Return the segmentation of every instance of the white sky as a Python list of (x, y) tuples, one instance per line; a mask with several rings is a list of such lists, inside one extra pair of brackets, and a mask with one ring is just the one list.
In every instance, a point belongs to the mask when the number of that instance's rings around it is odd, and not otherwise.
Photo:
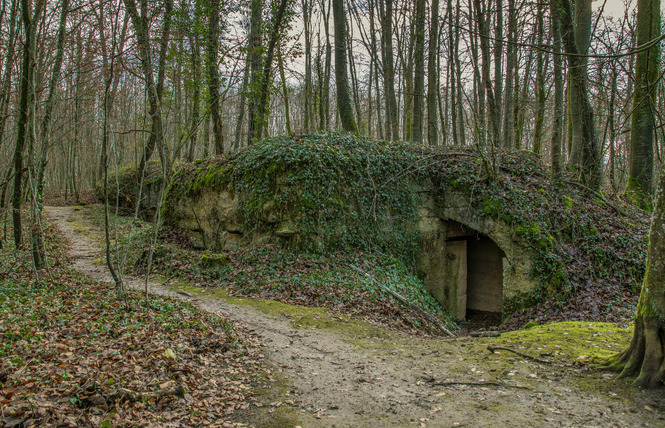
[(629, 10), (634, 9), (636, 4), (636, 0), (593, 0), (593, 9), (597, 10), (604, 6), (604, 13), (608, 15), (616, 17), (620, 17), (624, 14), (626, 2), (629, 4)]

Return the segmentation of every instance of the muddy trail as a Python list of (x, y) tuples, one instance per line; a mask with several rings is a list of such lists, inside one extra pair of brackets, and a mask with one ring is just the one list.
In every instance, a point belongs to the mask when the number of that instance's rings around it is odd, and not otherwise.
[[(249, 299), (228, 299), (196, 287), (166, 285), (158, 278), (147, 285), (150, 292), (189, 301), (205, 310), (227, 317), (251, 329), (261, 337), (267, 362), (272, 368), (270, 377), (256, 389), (262, 404), (237, 417), (253, 426), (347, 427), (552, 426), (591, 427), (664, 426), (665, 401), (661, 392), (643, 391), (631, 387), (628, 382), (614, 379), (613, 374), (588, 369), (585, 361), (594, 350), (615, 352), (627, 344), (628, 331), (622, 331), (621, 344), (616, 341), (619, 328), (599, 330), (581, 324), (561, 327), (536, 327), (535, 331), (507, 333), (498, 338), (426, 338), (414, 337), (323, 312), (271, 302), (253, 302)], [(45, 213), (70, 241), (70, 255), (75, 268), (92, 279), (107, 282), (111, 280), (106, 267), (100, 263), (101, 251), (99, 236), (78, 207), (49, 207)], [(563, 351), (577, 333), (585, 345), (575, 355)], [(538, 358), (539, 362), (507, 351), (488, 352), (488, 345), (510, 348)], [(124, 278), (131, 288), (144, 289), (143, 278)]]

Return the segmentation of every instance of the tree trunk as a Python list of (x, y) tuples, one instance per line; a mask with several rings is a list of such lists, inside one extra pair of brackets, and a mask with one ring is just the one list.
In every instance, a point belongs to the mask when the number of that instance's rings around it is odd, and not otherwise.
[(278, 43), (281, 36), (283, 22), (288, 2), (287, 0), (281, 0), (277, 12), (273, 17), (272, 30), (263, 66), (263, 71), (259, 80), (260, 84), (259, 91), (260, 96), (257, 108), (257, 113), (254, 119), (254, 134), (250, 133), (248, 137), (250, 141), (259, 140), (261, 139), (267, 117), (268, 106), (270, 91), (270, 87), (272, 80), (272, 65), (275, 53), (275, 49), (278, 49)]
[(593, 190), (599, 190), (601, 182), (601, 161), (595, 127), (594, 115), (588, 93), (586, 68), (576, 42), (572, 18), (572, 10), (569, 0), (552, 0), (555, 4), (556, 11), (561, 27), (563, 44), (568, 58), (570, 74), (571, 87), (574, 87), (575, 98), (574, 102), (580, 107), (581, 141), (581, 171), (580, 178), (583, 183)]
[(414, 70), (413, 105), (413, 117), (411, 137), (411, 141), (417, 144), (422, 143), (423, 137), (424, 95), (425, 67), (425, 38), (426, 4), (425, 0), (416, 0), (414, 14)]
[(32, 133), (29, 128), (31, 120), (30, 115), (32, 108), (34, 90), (33, 83), (34, 70), (36, 62), (36, 32), (38, 21), (46, 4), (46, 0), (39, 0), (35, 6), (35, 10), (31, 12), (31, 2), (27, 0), (22, 0), (22, 17), (24, 32), (22, 75), (20, 82), (20, 100), (17, 124), (17, 131), (14, 158), (14, 183), (12, 203), (12, 209), (14, 240), (16, 248), (22, 247), (23, 242), (22, 235), (21, 206), (23, 189), (22, 185), (24, 172), (23, 155), (26, 145)]
[[(533, 152), (540, 155), (542, 144), (542, 137), (544, 124), (546, 96), (545, 87), (545, 56), (541, 49), (536, 53), (536, 114), (534, 128), (534, 133)], [(536, 26), (537, 42), (537, 46), (543, 46), (544, 40), (544, 27), (543, 8), (539, 3), (538, 8), (538, 13)]]
[[(632, 191), (634, 202), (639, 206), (646, 209), (651, 206), (651, 198), (653, 175), (654, 142), (657, 86), (659, 82), (660, 50), (660, 43), (656, 43), (651, 48), (638, 52), (636, 60), (635, 73), (635, 89), (633, 95), (633, 105), (631, 125), (630, 166), (627, 190)], [(638, 48), (660, 37), (660, 0), (639, 0), (637, 16), (637, 44)]]
[(662, 387), (665, 376), (665, 265), (663, 259), (665, 255), (665, 198), (663, 194), (665, 190), (665, 174), (661, 173), (655, 199), (655, 203), (650, 230), (646, 269), (637, 309), (633, 335), (630, 346), (624, 351), (611, 359), (608, 364), (609, 368), (620, 371), (619, 378), (635, 377), (635, 384), (640, 387), (649, 388)]
[[(283, 56), (280, 51), (278, 54), (278, 64), (281, 80), (282, 89), (283, 93), (285, 121), (287, 135), (291, 136), (292, 132), (290, 118), (289, 99), (289, 95), (286, 80), (283, 62)], [(308, 118), (308, 113), (305, 111), (305, 117)], [(307, 128), (306, 126), (306, 132), (309, 132)], [(306, 97), (308, 96), (306, 93)]]
[(36, 166), (36, 173), (31, 175), (33, 180), (32, 189), (33, 194), (31, 200), (33, 216), (33, 223), (31, 229), (33, 264), (36, 269), (41, 269), (44, 265), (46, 256), (41, 225), (41, 216), (43, 205), (45, 171), (51, 144), (50, 137), (51, 121), (56, 95), (64, 53), (67, 17), (69, 12), (69, 0), (63, 0), (60, 6), (60, 21), (58, 31), (56, 51), (49, 86), (47, 99), (44, 108), (44, 114), (41, 123), (41, 150), (39, 162)]
[(248, 96), (249, 94), (248, 111), (248, 136), (247, 141), (248, 145), (252, 144), (256, 133), (256, 121), (255, 117), (260, 97), (262, 54), (263, 24), (262, 20), (264, 0), (250, 0), (250, 7), (251, 14), (250, 19), (250, 31), (249, 35), (248, 60), (250, 64), (250, 74)]
[(385, 3), (385, 11), (380, 10), (381, 18), (381, 39), (383, 66), (385, 106), (386, 116), (386, 138), (389, 140), (395, 140), (399, 139), (399, 123), (396, 98), (395, 89), (394, 73), (393, 40), (392, 28), (393, 16), (393, 0), (379, 0), (379, 8), (383, 9), (382, 5)]
[[(149, 15), (145, 0), (141, 1), (141, 15), (138, 11), (134, 0), (123, 0), (135, 30), (138, 51), (145, 82), (145, 87), (149, 103), (149, 115), (151, 119), (151, 129), (149, 138), (140, 161), (139, 170), (139, 176), (143, 176), (146, 166), (157, 146), (161, 157), (164, 137), (162, 119), (160, 85), (163, 89), (163, 78), (161, 85), (155, 83), (153, 65), (150, 45), (149, 26)], [(162, 37), (162, 43), (167, 43), (169, 26), (165, 25), (170, 19), (170, 10), (167, 6), (169, 13), (165, 13), (165, 19)], [(160, 58), (160, 64), (165, 64), (165, 55)], [(161, 70), (158, 70), (158, 81), (161, 76)], [(168, 0), (167, 4), (172, 5), (172, 0)], [(163, 163), (167, 160), (162, 158)]]
[(343, 131), (358, 134), (358, 127), (355, 120), (348, 82), (348, 67), (346, 55), (347, 50), (346, 47), (347, 40), (346, 29), (346, 19), (343, 0), (332, 0), (332, 7), (335, 35), (335, 72), (337, 91), (337, 104)]
[[(578, 87), (572, 84), (574, 79), (572, 76), (573, 70), (570, 68), (569, 93), (570, 101), (569, 106), (571, 114), (570, 116), (572, 136), (570, 151), (570, 162), (581, 167), (583, 160), (583, 153), (584, 138), (582, 134), (583, 107), (579, 102), (580, 96), (584, 97), (585, 95), (577, 93)], [(592, 0), (576, 0), (574, 6), (574, 19), (571, 13), (571, 29), (573, 38), (577, 45), (578, 52), (582, 54), (586, 54), (590, 45), (591, 29), (591, 22), (592, 18), (591, 7)], [(588, 80), (587, 61), (586, 57), (577, 58), (576, 62), (581, 69), (574, 73), (583, 75), (585, 80)], [(564, 25), (561, 30), (566, 33), (566, 29)]]
[(439, 0), (432, 0), (431, 11), (431, 18), (429, 44), (428, 59), (428, 94), (427, 99), (428, 105), (427, 109), (428, 119), (428, 145), (437, 147), (438, 143), (437, 109), (439, 89), (438, 79), (439, 73), (438, 61), (439, 53), (439, 34), (438, 30), (439, 18)]
[[(304, 97), (304, 130), (307, 134), (311, 132), (311, 122), (313, 121), (312, 104), (312, 64), (311, 41), (311, 36), (312, 32), (311, 25), (311, 15), (313, 8), (313, 0), (302, 0), (302, 4), (305, 48), (305, 86), (303, 95)], [(283, 69), (283, 61), (281, 53), (279, 58), (280, 66), (280, 73)], [(291, 135), (290, 124), (287, 116), (287, 122), (288, 134)]]
[(210, 112), (213, 128), (213, 138), (216, 155), (224, 155), (223, 132), (223, 128), (222, 119), (220, 113), (220, 86), (218, 64), (219, 32), (220, 0), (212, 0), (210, 4), (210, 16), (209, 20), (207, 45), (209, 100)]
[(201, 82), (200, 73), (200, 53), (198, 40), (197, 36), (192, 33), (189, 38), (190, 42), (192, 70), (193, 83), (192, 108), (190, 123), (189, 147), (186, 158), (188, 162), (192, 162), (194, 159), (194, 155), (198, 137), (198, 131), (200, 119), (200, 86)]
[(563, 58), (561, 54), (561, 34), (559, 21), (556, 17), (556, 13), (552, 11), (551, 27), (553, 43), (554, 81), (554, 107), (551, 142), (551, 162), (552, 174), (555, 179), (559, 178), (561, 174), (562, 142), (562, 124), (564, 112), (563, 106), (564, 98), (563, 65)]

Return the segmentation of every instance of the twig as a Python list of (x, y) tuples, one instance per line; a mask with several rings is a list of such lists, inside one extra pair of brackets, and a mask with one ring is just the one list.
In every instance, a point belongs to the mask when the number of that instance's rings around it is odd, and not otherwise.
[(539, 363), (546, 364), (552, 364), (554, 361), (540, 359), (520, 352), (507, 347), (500, 346), (496, 346), (488, 345), (487, 349), (494, 354), (498, 350), (503, 350), (514, 353), (524, 358), (532, 360)]
[(371, 280), (374, 284), (378, 286), (382, 289), (390, 294), (401, 302), (407, 305), (419, 313), (438, 329), (444, 333), (452, 337), (456, 336), (451, 332), (440, 322), (425, 311), (420, 307), (414, 304), (398, 293), (384, 286), (377, 281), (368, 273), (353, 264), (351, 267)]

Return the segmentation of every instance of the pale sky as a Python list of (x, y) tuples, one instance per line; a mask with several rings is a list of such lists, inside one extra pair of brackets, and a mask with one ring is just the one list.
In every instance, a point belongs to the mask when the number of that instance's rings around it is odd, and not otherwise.
[[(603, 3), (605, 3), (604, 8), (604, 13), (611, 16), (618, 17), (623, 16), (625, 8), (625, 4), (624, 0), (593, 0), (593, 9), (597, 10), (603, 7)], [(636, 0), (629, 0), (630, 7), (631, 11), (635, 6)]]

